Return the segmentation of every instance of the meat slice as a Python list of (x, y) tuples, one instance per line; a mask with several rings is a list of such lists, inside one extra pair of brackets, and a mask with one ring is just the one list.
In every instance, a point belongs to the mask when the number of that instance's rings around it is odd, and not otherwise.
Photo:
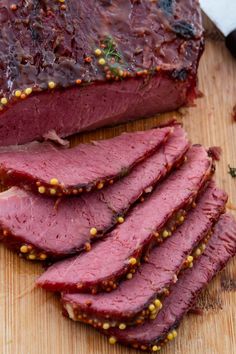
[(143, 194), (150, 193), (156, 183), (162, 179), (176, 166), (183, 161), (186, 153), (190, 145), (185, 132), (180, 126), (176, 125), (173, 133), (165, 144), (161, 145), (157, 152), (144, 161), (135, 166), (128, 176), (121, 179), (112, 185), (106, 187), (101, 191), (96, 191), (77, 197), (65, 198), (56, 204), (52, 198), (43, 198), (15, 187), (0, 194), (0, 223), (2, 230), (2, 241), (9, 247), (28, 259), (35, 260), (55, 259), (60, 257), (64, 257), (90, 247), (90, 242), (102, 237), (118, 222), (123, 220), (124, 216), (132, 204), (136, 202)]
[(148, 258), (147, 262), (142, 265), (132, 279), (122, 282), (118, 288), (110, 293), (103, 293), (95, 295), (85, 294), (72, 294), (66, 293), (62, 294), (62, 301), (64, 308), (73, 320), (79, 320), (91, 324), (95, 327), (107, 329), (112, 326), (118, 326), (124, 329), (127, 325), (142, 324), (146, 318), (154, 320), (158, 312), (161, 308), (161, 302), (171, 284), (175, 283), (181, 268), (185, 267), (186, 260), (190, 261), (191, 267), (193, 259), (201, 254), (201, 248), (194, 249), (201, 241), (204, 246), (204, 238), (208, 237), (216, 221), (224, 210), (227, 199), (226, 193), (216, 188), (214, 183), (211, 184), (197, 202), (197, 207), (191, 210), (184, 224), (179, 227), (172, 236), (159, 246), (152, 250)]
[(162, 309), (154, 321), (149, 321), (138, 327), (131, 327), (122, 331), (118, 329), (109, 329), (108, 332), (111, 337), (110, 342), (114, 343), (118, 341), (124, 344), (145, 350), (150, 350), (157, 351), (165, 344), (166, 340), (172, 340), (177, 334), (175, 329), (179, 324), (182, 318), (191, 308), (195, 302), (200, 292), (225, 265), (231, 257), (235, 256), (236, 252), (236, 223), (233, 217), (228, 214), (224, 214), (220, 219), (215, 228), (214, 234), (211, 238), (204, 254), (198, 259), (193, 268), (183, 272), (177, 283), (172, 288), (169, 296), (164, 301)]
[(191, 104), (197, 95), (197, 68), (203, 49), (203, 32), (199, 0), (167, 1), (99, 0), (67, 0), (65, 5), (62, 1), (48, 0), (40, 1), (26, 0), (22, 5), (22, 0), (0, 0), (0, 21), (2, 37), (0, 43), (0, 145), (24, 144), (54, 133), (62, 137), (81, 131), (94, 129), (102, 126), (115, 124), (178, 108), (183, 105)]
[(18, 186), (41, 194), (53, 196), (59, 196), (72, 194), (76, 195), (96, 189), (101, 189), (108, 183), (118, 179), (130, 172), (134, 165), (148, 157), (158, 149), (162, 143), (166, 141), (168, 137), (174, 128), (168, 127), (160, 129), (154, 129), (146, 131), (130, 133), (124, 133), (121, 135), (110, 139), (93, 142), (89, 144), (81, 144), (76, 147), (69, 149), (58, 148), (50, 143), (41, 144), (36, 142), (20, 147), (6, 147), (0, 148), (0, 176), (4, 184), (8, 186)]
[(212, 160), (208, 156), (206, 150), (200, 146), (195, 146), (188, 151), (186, 163), (176, 171), (165, 181), (157, 188), (146, 202), (135, 207), (129, 215), (124, 223), (120, 225), (108, 235), (106, 239), (95, 244), (90, 252), (57, 263), (51, 266), (38, 280), (37, 284), (49, 290), (62, 291), (79, 291), (77, 292), (90, 291), (95, 292), (104, 289), (108, 291), (116, 288), (118, 280), (126, 275), (128, 278), (132, 278), (132, 273), (137, 268), (140, 258), (152, 243), (156, 243), (169, 236), (181, 214), (192, 205), (193, 201), (196, 197), (199, 191), (204, 185), (211, 175), (212, 167)]

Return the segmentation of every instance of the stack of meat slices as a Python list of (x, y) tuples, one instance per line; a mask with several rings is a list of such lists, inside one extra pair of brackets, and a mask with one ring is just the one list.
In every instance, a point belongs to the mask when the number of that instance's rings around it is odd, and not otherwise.
[(232, 216), (224, 213), (227, 197), (225, 192), (217, 188), (212, 178), (215, 169), (214, 162), (205, 148), (199, 145), (191, 145), (183, 128), (176, 123), (144, 132), (126, 133), (115, 138), (83, 145), (70, 149), (59, 148), (47, 143), (33, 143), (26, 146), (2, 148), (0, 152), (0, 174), (4, 184), (13, 187), (0, 195), (0, 223), (2, 230), (2, 242), (26, 259), (48, 261), (50, 265), (37, 281), (38, 285), (50, 291), (61, 292), (61, 299), (64, 311), (71, 319), (89, 324), (108, 335), (110, 344), (118, 342), (147, 351), (156, 352), (165, 344), (177, 337), (176, 329), (182, 317), (193, 305), (199, 293), (236, 252), (236, 223)]

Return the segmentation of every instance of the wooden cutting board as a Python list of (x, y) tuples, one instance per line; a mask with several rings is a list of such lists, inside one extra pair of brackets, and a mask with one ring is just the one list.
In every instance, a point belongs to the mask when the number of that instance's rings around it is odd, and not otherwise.
[[(40, 265), (30, 263), (20, 259), (1, 245), (0, 253), (0, 354), (134, 354), (139, 352), (119, 345), (111, 346), (107, 343), (107, 339), (90, 328), (62, 317), (60, 305), (57, 297), (40, 289), (35, 288), (34, 283), (36, 277), (43, 271)], [(205, 53), (200, 65), (200, 89), (204, 92), (205, 96), (197, 101), (195, 108), (186, 109), (176, 115), (183, 123), (193, 142), (204, 144), (205, 146), (220, 145), (223, 149), (222, 159), (217, 165), (216, 178), (219, 186), (224, 188), (230, 194), (229, 210), (236, 215), (236, 181), (228, 173), (228, 163), (236, 167), (236, 121), (233, 123), (232, 114), (233, 108), (236, 103), (236, 60), (232, 59), (225, 49), (223, 43), (216, 38), (208, 39)], [(236, 259), (234, 259), (201, 296), (200, 306), (205, 309), (203, 315), (188, 315), (180, 326), (177, 339), (162, 350), (163, 354), (173, 353), (178, 354), (236, 354)], [(111, 137), (127, 130), (147, 129), (171, 118), (175, 114), (167, 114), (162, 116), (108, 129), (104, 129), (71, 139), (73, 143), (82, 142), (98, 138)]]

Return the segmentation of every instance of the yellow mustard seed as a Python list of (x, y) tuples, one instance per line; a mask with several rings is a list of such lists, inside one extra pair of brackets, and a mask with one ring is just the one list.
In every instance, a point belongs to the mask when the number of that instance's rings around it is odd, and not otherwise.
[(133, 274), (132, 273), (128, 273), (126, 277), (129, 281), (130, 280), (133, 278)]
[(19, 98), (20, 97), (21, 97), (22, 92), (20, 90), (16, 90), (15, 93), (15, 97)]
[(3, 97), (2, 99), (1, 97), (1, 103), (2, 105), (6, 105), (8, 102), (7, 98)]
[(177, 332), (178, 331), (174, 330), (172, 332), (174, 338), (178, 337), (177, 336)]
[(121, 224), (124, 223), (124, 221), (125, 221), (123, 217), (119, 216), (121, 217), (118, 217), (117, 221), (119, 221), (117, 222)]
[(160, 308), (162, 304), (160, 300), (158, 299), (157, 298), (154, 302), (155, 306), (158, 308)]
[(162, 234), (163, 237), (166, 238), (169, 236), (169, 232), (166, 230), (164, 230)]
[(110, 324), (108, 323), (104, 323), (103, 325), (103, 329), (106, 330), (108, 330), (110, 328)]
[(104, 58), (100, 58), (102, 59), (99, 59), (98, 63), (103, 66), (104, 65), (106, 64), (106, 60)]
[(97, 48), (94, 53), (95, 53), (96, 56), (100, 56), (102, 53), (101, 49)]
[(126, 324), (122, 323), (119, 325), (119, 329), (121, 330), (125, 330), (126, 328)]
[(57, 0), (61, 3), (64, 3), (66, 1), (64, 0)]
[(46, 192), (46, 188), (44, 186), (40, 186), (38, 189), (38, 191), (40, 194), (44, 194)]
[(35, 254), (31, 254), (27, 257), (31, 260), (35, 260), (36, 259), (36, 255)]
[(185, 219), (185, 217), (183, 215), (179, 217), (179, 222), (183, 223)]
[(198, 256), (196, 257), (200, 256), (202, 252), (200, 248), (197, 248), (195, 251), (195, 256)]
[[(55, 82), (51, 81), (48, 83), (48, 86), (50, 89), (54, 89), (56, 86)], [(59, 0), (59, 1), (60, 1), (61, 0)]]
[(192, 263), (193, 261), (193, 256), (188, 256), (187, 258), (187, 262)]
[(137, 259), (133, 257), (131, 259), (130, 257), (129, 264), (133, 265), (137, 264)]
[(47, 255), (43, 253), (42, 252), (39, 256), (40, 260), (46, 260), (47, 259)]
[(201, 252), (205, 251), (206, 247), (205, 243), (204, 245), (203, 243), (200, 247), (200, 249), (203, 251)]
[(58, 185), (59, 183), (58, 179), (57, 178), (53, 178), (50, 180), (50, 184), (53, 185)]
[(193, 264), (192, 261), (189, 265), (189, 268), (193, 268)]
[(152, 351), (155, 352), (162, 350), (161, 349), (161, 347), (156, 345), (155, 345), (152, 347)]
[(156, 308), (154, 304), (150, 304), (149, 306), (149, 310), (152, 312), (153, 312), (157, 309)]
[(32, 92), (32, 88), (26, 88), (24, 91), (26, 95), (30, 95)]
[(103, 188), (104, 187), (104, 183), (103, 182), (99, 182), (97, 186), (98, 191), (99, 190)]
[(90, 229), (90, 235), (92, 236), (96, 236), (97, 234), (97, 229), (94, 227)]
[(52, 188), (50, 190), (50, 194), (52, 195), (56, 195), (57, 192), (56, 189)]
[(173, 333), (171, 332), (167, 335), (167, 339), (170, 341), (172, 341), (174, 338)]
[(109, 343), (112, 345), (116, 344), (117, 341), (115, 337), (110, 337), (109, 339)]
[(25, 254), (28, 253), (28, 246), (26, 245), (22, 245), (20, 248), (20, 252)]

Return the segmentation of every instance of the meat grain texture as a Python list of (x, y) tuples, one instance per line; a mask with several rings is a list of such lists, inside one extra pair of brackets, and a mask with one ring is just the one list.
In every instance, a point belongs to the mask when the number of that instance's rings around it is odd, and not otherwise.
[(134, 166), (152, 154), (168, 139), (169, 135), (173, 132), (174, 128), (166, 127), (161, 129), (154, 129), (142, 132), (124, 133), (119, 136), (109, 139), (92, 142), (88, 144), (82, 144), (70, 149), (59, 148), (52, 144), (48, 143), (39, 143), (35, 142), (18, 147), (19, 146), (4, 147), (0, 148), (0, 176), (3, 184), (10, 186), (18, 186), (27, 190), (31, 190), (40, 194), (52, 196), (75, 195), (90, 191), (94, 189), (101, 189), (107, 184), (128, 174)]
[(146, 262), (137, 270), (132, 279), (122, 282), (118, 288), (110, 293), (103, 293), (95, 295), (83, 294), (74, 294), (66, 293), (62, 294), (62, 302), (65, 308), (69, 305), (73, 314), (72, 319), (78, 319), (78, 314), (86, 314), (86, 318), (81, 316), (82, 320), (87, 323), (90, 318), (95, 318), (104, 323), (115, 320), (124, 323), (132, 324), (136, 323), (137, 316), (145, 309), (158, 297), (162, 298), (166, 288), (168, 289), (173, 283), (177, 281), (177, 277), (187, 258), (192, 252), (195, 247), (211, 232), (213, 227), (220, 215), (224, 212), (227, 199), (226, 193), (216, 188), (215, 184), (212, 182), (202, 196), (198, 199), (196, 208), (190, 211), (184, 224), (177, 229), (173, 235), (158, 247), (154, 248), (151, 252)]
[[(63, 290), (80, 291), (92, 291), (104, 288), (104, 283), (110, 282), (115, 282), (129, 273), (129, 271), (137, 266), (139, 258), (142, 256), (144, 249), (156, 239), (155, 232), (160, 232), (167, 222), (175, 213), (191, 204), (199, 191), (204, 185), (211, 175), (212, 161), (208, 156), (206, 150), (200, 146), (194, 146), (189, 151), (187, 155), (187, 162), (172, 174), (155, 190), (146, 202), (135, 207), (129, 215), (124, 223), (120, 225), (110, 234), (108, 234), (106, 239), (95, 244), (91, 251), (54, 264), (38, 279), (37, 284), (49, 290), (61, 291)], [(131, 259), (135, 258), (137, 262), (133, 265)]]
[(190, 146), (185, 131), (177, 125), (166, 143), (162, 144), (154, 154), (140, 163), (131, 170), (130, 174), (124, 177), (115, 183), (99, 191), (95, 191), (79, 197), (64, 198), (57, 203), (53, 198), (43, 198), (15, 187), (0, 194), (0, 223), (2, 230), (6, 230), (2, 234), (2, 241), (9, 247), (27, 258), (34, 256), (39, 260), (62, 258), (82, 250), (92, 242), (102, 237), (124, 217), (132, 205), (143, 195), (149, 194), (157, 183), (162, 179), (182, 161)]
[(195, 0), (172, 1), (92, 0), (67, 0), (65, 4), (53, 0), (41, 1), (27, 0), (29, 1), (15, 0), (13, 8), (9, 0), (1, 0), (0, 7), (1, 40), (0, 45), (0, 115), (1, 119), (0, 134), (0, 145), (23, 144), (49, 135), (64, 137), (74, 133), (148, 116), (175, 109), (193, 102), (197, 95), (197, 68), (203, 49), (203, 32), (199, 2)]
[(111, 335), (117, 340), (122, 343), (128, 345), (138, 344), (138, 347), (145, 345), (148, 349), (152, 349), (154, 345), (163, 345), (163, 341), (170, 335), (172, 340), (176, 333), (174, 330), (179, 324), (183, 317), (191, 308), (194, 304), (200, 292), (226, 264), (236, 253), (236, 223), (233, 217), (228, 214), (224, 214), (220, 219), (215, 228), (214, 234), (211, 238), (204, 254), (199, 258), (194, 267), (183, 272), (177, 283), (172, 288), (169, 296), (165, 299), (162, 309), (155, 320), (147, 322), (141, 326), (129, 328), (122, 331), (118, 329), (109, 329), (107, 334)]

